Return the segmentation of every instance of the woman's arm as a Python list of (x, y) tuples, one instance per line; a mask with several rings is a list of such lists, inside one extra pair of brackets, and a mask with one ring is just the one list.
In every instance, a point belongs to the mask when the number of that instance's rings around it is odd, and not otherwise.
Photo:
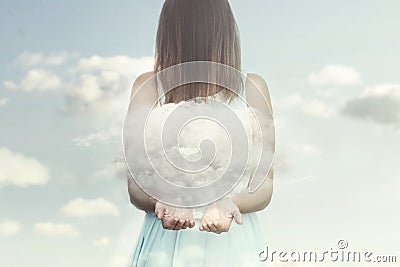
[(145, 193), (137, 184), (132, 178), (129, 174), (128, 174), (127, 178), (130, 201), (135, 207), (146, 212), (151, 212), (152, 214), (155, 210), (155, 205), (157, 201), (153, 198)]
[[(157, 201), (153, 198), (145, 193), (137, 184), (128, 172), (127, 177), (127, 182), (130, 201), (135, 207), (141, 210), (148, 212), (155, 212), (155, 205)], [(144, 90), (143, 88), (140, 93), (143, 100), (144, 98), (144, 103), (140, 103), (140, 105), (145, 105), (152, 106), (157, 100), (157, 93), (155, 88), (155, 84), (150, 83), (153, 81), (150, 81)], [(153, 76), (153, 72), (148, 72), (139, 76), (135, 81), (132, 87), (131, 94), (131, 100), (143, 85), (147, 81)], [(151, 88), (153, 90), (147, 90)]]
[[(269, 204), (271, 200), (273, 191), (273, 183), (274, 169), (272, 168), (267, 175), (262, 184), (255, 192), (249, 193), (247, 189), (234, 196), (232, 199), (239, 209), (241, 213), (246, 213), (259, 211), (265, 209)], [(246, 97), (249, 105), (254, 108), (260, 111), (264, 111), (264, 116), (270, 116), (274, 114), (269, 114), (269, 109), (265, 112), (266, 108), (265, 105), (268, 104), (272, 113), (272, 105), (268, 87), (264, 79), (260, 76), (256, 74), (249, 73), (248, 78), (252, 83), (247, 82), (246, 85), (247, 90), (246, 93)], [(260, 98), (260, 92), (264, 96)]]
[(269, 204), (271, 200), (273, 192), (273, 181), (274, 171), (272, 168), (268, 175), (260, 187), (253, 193), (249, 193), (247, 189), (237, 194), (231, 198), (232, 200), (239, 209), (240, 213), (247, 213), (260, 211), (266, 208)]

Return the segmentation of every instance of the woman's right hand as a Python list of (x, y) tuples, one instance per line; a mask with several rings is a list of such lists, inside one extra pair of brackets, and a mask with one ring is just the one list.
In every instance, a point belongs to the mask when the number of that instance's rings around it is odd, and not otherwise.
[(155, 214), (159, 220), (161, 220), (164, 229), (173, 230), (179, 230), (189, 228), (193, 228), (195, 225), (193, 214), (192, 210), (190, 209), (173, 207), (157, 201), (155, 205)]

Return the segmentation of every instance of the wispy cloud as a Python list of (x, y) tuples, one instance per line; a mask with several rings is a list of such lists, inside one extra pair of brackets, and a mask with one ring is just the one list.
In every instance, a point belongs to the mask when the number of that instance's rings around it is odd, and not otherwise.
[[(98, 55), (80, 58), (76, 55), (64, 52), (49, 54), (24, 52), (17, 57), (16, 61), (27, 69), (21, 81), (6, 80), (2, 82), (4, 88), (10, 90), (19, 90), (27, 92), (40, 91), (42, 92), (56, 90), (64, 96), (65, 102), (64, 112), (69, 115), (90, 116), (93, 126), (107, 127), (90, 134), (77, 136), (73, 141), (79, 146), (89, 146), (94, 143), (108, 143), (112, 140), (119, 140), (123, 118), (129, 103), (130, 92), (133, 82), (138, 75), (153, 69), (154, 61), (153, 57), (133, 57), (122, 55), (103, 57)], [(7, 99), (0, 99), (0, 106), (7, 103)], [(54, 66), (58, 66), (56, 74), (54, 70)]]
[(71, 238), (75, 238), (79, 236), (79, 233), (77, 229), (73, 226), (69, 224), (59, 224), (48, 222), (40, 222), (42, 223), (37, 223), (34, 225), (34, 229), (36, 233), (47, 236), (57, 236)]
[(113, 71), (122, 75), (136, 75), (152, 70), (154, 62), (154, 59), (151, 57), (145, 57), (135, 58), (124, 55), (120, 55), (108, 57), (103, 57), (97, 55), (87, 58), (83, 58), (79, 61), (78, 65), (78, 69), (82, 71), (87, 71), (99, 70), (101, 71), (106, 70)]
[(8, 103), (8, 99), (6, 98), (0, 98), (0, 107), (6, 105)]
[[(74, 143), (78, 146), (88, 147), (95, 143), (95, 144), (102, 143), (108, 143), (112, 137), (116, 137), (113, 135), (111, 131), (98, 131), (98, 132), (87, 134), (89, 135), (82, 135), (78, 136), (73, 139)], [(120, 134), (119, 131), (118, 134)]]
[(60, 212), (64, 215), (70, 217), (78, 217), (80, 218), (96, 216), (119, 216), (119, 211), (117, 206), (113, 203), (102, 198), (92, 199), (77, 198), (68, 202), (65, 206), (60, 209)]
[(17, 63), (20, 65), (24, 67), (29, 67), (37, 65), (58, 66), (62, 65), (63, 64), (70, 58), (70, 54), (66, 52), (54, 53), (49, 55), (45, 55), (41, 53), (37, 53), (23, 52), (17, 58)]
[(322, 101), (316, 98), (310, 99), (305, 99), (301, 96), (297, 94), (292, 94), (283, 98), (279, 103), (282, 109), (292, 109), (296, 108), (303, 112), (303, 113), (313, 117), (324, 119), (328, 119), (333, 118), (337, 116), (335, 110)]
[(6, 186), (11, 185), (21, 187), (26, 187), (36, 185), (46, 185), (50, 178), (49, 175), (49, 171), (47, 167), (43, 164), (34, 158), (28, 157), (18, 153), (16, 153), (6, 148), (0, 148), (0, 188)]
[(3, 85), (6, 89), (13, 90), (20, 90), (29, 92), (34, 91), (48, 91), (57, 89), (61, 86), (61, 81), (59, 77), (51, 71), (43, 69), (31, 69), (26, 73), (25, 77), (21, 81), (19, 85), (11, 81), (3, 81)]
[(88, 113), (100, 116), (106, 120), (110, 118), (105, 115), (108, 114), (115, 120), (116, 115), (122, 117), (129, 102), (130, 89), (131, 89), (134, 79), (143, 72), (152, 71), (154, 60), (150, 57), (133, 58), (121, 55), (109, 57), (94, 56), (80, 59), (80, 60), (75, 68), (78, 79), (68, 85), (65, 89), (65, 94), (67, 102), (67, 111), (74, 113)]
[(350, 86), (357, 85), (361, 83), (361, 76), (359, 72), (355, 68), (348, 66), (336, 64), (333, 64), (324, 66), (321, 70), (309, 74), (308, 80), (312, 85), (319, 86), (333, 85), (342, 86)]
[(16, 221), (6, 220), (2, 220), (4, 221), (0, 221), (0, 236), (11, 236), (15, 235), (19, 233), (21, 229), (20, 223)]
[(106, 247), (110, 245), (111, 241), (112, 240), (108, 237), (103, 237), (98, 239), (93, 242), (93, 245), (97, 247)]
[(126, 165), (125, 161), (123, 157), (122, 152), (118, 154), (113, 162), (109, 164), (104, 168), (94, 174), (95, 176), (102, 177), (113, 177), (126, 179), (127, 176), (129, 172)]
[(347, 101), (342, 110), (342, 113), (347, 116), (374, 122), (378, 124), (400, 126), (400, 84), (381, 84), (365, 89), (363, 93), (358, 96), (352, 98)]

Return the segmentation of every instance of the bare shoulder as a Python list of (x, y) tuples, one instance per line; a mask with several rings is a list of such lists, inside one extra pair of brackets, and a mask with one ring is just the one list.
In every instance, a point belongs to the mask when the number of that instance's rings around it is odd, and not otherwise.
[(252, 91), (252, 90), (256, 89), (260, 91), (264, 96), (264, 97), (268, 102), (271, 107), (272, 107), (271, 99), (269, 89), (267, 84), (263, 77), (257, 74), (253, 73), (248, 73), (247, 78), (257, 87), (255, 88), (253, 87), (255, 86), (249, 86), (247, 92), (247, 96), (250, 101), (254, 98), (255, 98), (260, 95)]
[(150, 71), (151, 72), (146, 72), (139, 75), (134, 82), (132, 87), (131, 94), (131, 98), (144, 83), (154, 75), (154, 72)]
[(270, 97), (268, 85), (267, 84), (263, 77), (260, 76), (260, 75), (253, 73), (248, 73), (247, 77), (261, 90), (264, 95), (268, 96), (268, 98)]

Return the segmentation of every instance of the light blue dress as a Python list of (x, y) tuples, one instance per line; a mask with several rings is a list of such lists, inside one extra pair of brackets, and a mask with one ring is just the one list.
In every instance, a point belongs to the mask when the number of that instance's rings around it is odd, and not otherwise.
[[(160, 220), (157, 219), (154, 213), (146, 213), (143, 225), (133, 254), (130, 263), (130, 267), (212, 267), (216, 266), (221, 267), (247, 267), (265, 266), (265, 263), (259, 261), (258, 256), (265, 244), (256, 213), (251, 213), (243, 214), (243, 224), (238, 226), (233, 219), (229, 231), (219, 234), (199, 230), (200, 222), (200, 218), (195, 218), (196, 227), (177, 231), (164, 229)], [(158, 88), (158, 93), (162, 95), (162, 89)]]
[(251, 213), (243, 214), (243, 225), (238, 225), (233, 220), (229, 231), (219, 234), (199, 230), (200, 220), (195, 218), (196, 226), (193, 228), (176, 231), (163, 229), (161, 222), (153, 213), (146, 213), (142, 229), (140, 233), (130, 266), (147, 267), (214, 267), (247, 267), (265, 266), (265, 263), (259, 261), (258, 256), (259, 252), (264, 248), (265, 244), (262, 239), (258, 218), (256, 213)]

